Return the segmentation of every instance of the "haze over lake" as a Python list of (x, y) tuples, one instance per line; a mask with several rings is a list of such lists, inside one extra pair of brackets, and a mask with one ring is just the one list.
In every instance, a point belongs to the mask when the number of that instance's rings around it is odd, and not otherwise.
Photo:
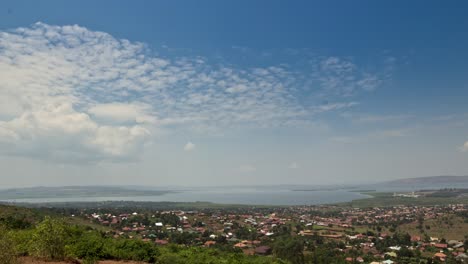
[(160, 202), (209, 202), (221, 204), (268, 205), (312, 205), (345, 202), (370, 197), (364, 194), (369, 191), (386, 192), (409, 192), (421, 190), (434, 190), (448, 188), (468, 188), (468, 177), (438, 176), (434, 177), (410, 178), (396, 181), (368, 184), (344, 185), (282, 185), (260, 186), (228, 186), (194, 187), (169, 186), (163, 187), (139, 186), (74, 186), (52, 187), (39, 187), (8, 189), (0, 190), (0, 201), (32, 203), (87, 202), (106, 201), (137, 201)]
[(235, 188), (222, 187), (218, 188), (210, 188), (186, 190), (163, 193), (159, 195), (106, 196), (92, 196), (60, 197), (54, 196), (39, 198), (26, 198), (4, 199), (10, 202), (43, 203), (52, 202), (97, 201), (145, 201), (160, 202), (164, 201), (173, 202), (192, 202), (199, 201), (226, 204), (268, 205), (293, 205), (320, 204), (342, 202), (368, 197), (359, 193), (342, 190), (328, 190), (322, 191), (318, 190), (308, 191), (296, 191), (286, 188), (280, 188), (276, 187), (268, 188), (243, 188), (237, 187)]

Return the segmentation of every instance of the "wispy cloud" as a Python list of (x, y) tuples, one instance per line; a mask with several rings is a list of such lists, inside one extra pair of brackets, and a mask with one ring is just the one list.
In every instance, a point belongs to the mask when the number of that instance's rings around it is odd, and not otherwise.
[(316, 113), (320, 113), (325, 112), (339, 110), (350, 108), (360, 104), (357, 102), (347, 102), (345, 103), (333, 103), (325, 104), (315, 107), (314, 110)]
[(359, 114), (346, 112), (342, 114), (343, 117), (349, 119), (354, 123), (374, 123), (389, 122), (404, 121), (409, 119), (413, 116), (409, 115), (386, 115), (364, 114)]
[[(353, 106), (357, 102), (343, 100), (325, 105), (312, 105), (302, 102), (298, 88), (308, 82), (300, 72), (295, 72), (284, 65), (276, 65), (244, 69), (220, 63), (212, 63), (204, 57), (159, 57), (146, 44), (115, 38), (107, 33), (92, 31), (80, 26), (55, 26), (37, 23), (29, 27), (0, 32), (0, 143), (2, 152), (35, 157), (53, 156), (58, 157), (92, 157), (96, 160), (118, 160), (134, 158), (151, 138), (152, 134), (161, 127), (203, 131), (222, 130), (237, 126), (275, 127), (310, 123), (314, 115)], [(350, 60), (334, 57), (319, 60), (310, 78), (319, 81), (319, 86), (310, 89), (349, 96), (360, 91), (375, 89), (383, 81), (376, 75), (362, 71), (358, 65)]]
[(351, 96), (361, 91), (373, 91), (385, 81), (385, 74), (376, 74), (363, 70), (349, 59), (336, 57), (328, 57), (322, 59), (317, 63), (317, 67), (314, 73), (315, 77), (319, 82), (323, 88), (325, 94), (332, 94), (347, 97)]
[(328, 140), (341, 144), (358, 143), (366, 142), (372, 140), (384, 140), (401, 138), (411, 136), (411, 132), (415, 128), (406, 127), (402, 128), (396, 128), (382, 129), (364, 132), (356, 135), (348, 136), (338, 136), (332, 137)]

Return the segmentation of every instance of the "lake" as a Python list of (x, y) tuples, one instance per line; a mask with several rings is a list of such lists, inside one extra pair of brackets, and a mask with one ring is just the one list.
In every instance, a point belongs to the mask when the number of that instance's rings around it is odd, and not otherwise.
[(309, 191), (293, 191), (289, 189), (279, 189), (275, 188), (271, 189), (239, 188), (218, 188), (214, 189), (211, 188), (207, 189), (202, 189), (178, 191), (154, 196), (139, 196), (117, 197), (69, 197), (65, 198), (57, 197), (29, 199), (11, 199), (5, 201), (12, 202), (39, 203), (56, 202), (74, 202), (117, 201), (138, 201), (161, 202), (198, 202), (196, 201), (224, 204), (268, 205), (311, 205), (333, 203), (343, 202), (370, 197), (357, 193), (343, 190)]

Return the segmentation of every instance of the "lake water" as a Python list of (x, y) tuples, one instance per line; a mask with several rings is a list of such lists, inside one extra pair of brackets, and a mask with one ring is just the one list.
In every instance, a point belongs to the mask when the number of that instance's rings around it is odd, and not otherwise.
[(209, 202), (223, 204), (269, 205), (311, 205), (344, 202), (369, 197), (358, 193), (341, 190), (317, 191), (293, 191), (285, 189), (251, 189), (239, 188), (237, 189), (228, 188), (224, 189), (212, 189), (190, 190), (169, 193), (156, 196), (109, 197), (87, 197), (65, 198), (55, 197), (51, 198), (29, 199), (21, 199), (7, 200), (11, 202), (42, 203), (53, 202), (73, 202), (78, 201), (82, 202), (87, 201), (143, 201), (160, 202), (164, 201), (171, 202)]

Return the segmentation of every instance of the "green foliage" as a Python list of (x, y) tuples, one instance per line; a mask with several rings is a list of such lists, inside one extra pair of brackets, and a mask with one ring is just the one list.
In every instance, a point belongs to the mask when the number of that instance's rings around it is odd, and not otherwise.
[(8, 215), (8, 216), (0, 218), (0, 224), (1, 224), (10, 229), (23, 229), (31, 227), (31, 223), (27, 220), (26, 220), (24, 216), (16, 216)]
[(53, 219), (47, 216), (36, 228), (32, 235), (31, 246), (32, 251), (33, 255), (43, 258), (51, 260), (60, 260), (64, 259), (65, 255), (65, 244), (67, 237), (67, 232), (65, 223), (61, 220), (57, 219)]
[(109, 238), (105, 240), (103, 251), (103, 257), (110, 259), (127, 260), (142, 261), (151, 262), (155, 262), (158, 256), (159, 256), (159, 252), (155, 245), (148, 242), (144, 242), (140, 240), (120, 239), (111, 239)]
[(105, 241), (99, 233), (95, 232), (85, 232), (75, 239), (72, 244), (67, 246), (67, 255), (86, 260), (90, 263), (94, 263), (92, 262), (106, 256), (104, 249)]
[(267, 257), (251, 256), (247, 256), (242, 253), (228, 253), (212, 249), (196, 247), (188, 247), (174, 246), (179, 248), (175, 250), (174, 247), (165, 247), (161, 249), (161, 254), (156, 263), (161, 264), (183, 264), (187, 263), (194, 264), (283, 264), (287, 263), (280, 260)]
[(304, 248), (304, 242), (300, 239), (296, 237), (283, 236), (276, 239), (276, 243), (274, 243), (273, 250), (274, 254), (279, 258), (289, 261), (293, 264), (300, 264), (304, 263), (304, 256), (303, 252)]
[(312, 254), (309, 254), (305, 256), (305, 263), (322, 264), (337, 264), (346, 263), (344, 257), (337, 255), (335, 251), (330, 247), (328, 246), (323, 245), (316, 247)]
[(183, 233), (175, 232), (170, 235), (170, 240), (172, 243), (179, 244), (190, 245), (194, 239), (198, 237), (198, 234), (185, 232)]
[(15, 247), (14, 241), (11, 237), (9, 231), (8, 233), (7, 229), (2, 226), (0, 226), (0, 264), (12, 264), (17, 263), (17, 253)]
[(19, 255), (28, 255), (30, 251), (31, 245), (31, 238), (34, 231), (33, 229), (29, 229), (27, 230), (20, 230), (10, 231), (10, 237), (16, 249), (16, 253)]

